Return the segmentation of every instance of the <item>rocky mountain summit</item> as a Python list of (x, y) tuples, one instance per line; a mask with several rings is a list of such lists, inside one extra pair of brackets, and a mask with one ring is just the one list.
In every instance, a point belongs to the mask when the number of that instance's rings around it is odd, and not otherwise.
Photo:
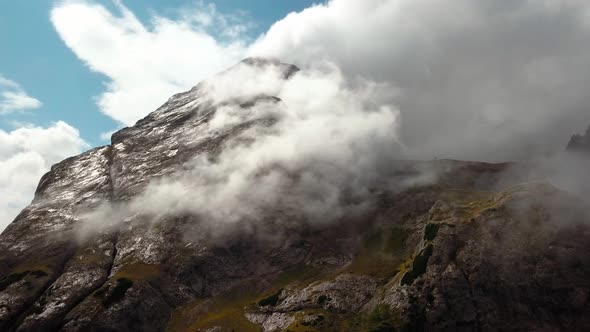
[[(199, 176), (204, 170), (194, 167), (195, 158), (205, 155), (214, 162), (223, 151), (237, 144), (252, 144), (252, 129), (271, 130), (278, 120), (272, 110), (284, 103), (278, 96), (265, 94), (219, 100), (209, 98), (203, 82), (188, 91), (172, 96), (163, 106), (132, 126), (114, 133), (110, 144), (57, 163), (40, 181), (33, 201), (0, 236), (0, 330), (5, 331), (580, 331), (590, 330), (590, 217), (586, 202), (541, 181), (532, 181), (518, 165), (443, 160), (427, 161), (390, 161), (382, 178), (368, 189), (364, 198), (368, 203), (353, 212), (336, 214), (329, 222), (308, 222), (308, 216), (295, 209), (265, 207), (257, 210), (256, 223), (238, 221), (229, 229), (220, 230), (205, 217), (189, 209), (150, 214), (120, 212), (163, 180), (187, 173)], [(265, 111), (253, 118), (218, 126), (214, 115), (224, 106), (245, 113), (260, 106)], [(275, 67), (282, 80), (290, 80), (300, 69), (274, 60), (247, 59), (238, 67)], [(145, 209), (158, 212), (159, 200), (143, 200)], [(300, 180), (302, 175), (285, 171), (291, 181)], [(343, 194), (343, 200), (356, 202), (356, 195)], [(436, 174), (427, 181), (416, 181), (426, 174)], [(104, 210), (105, 203), (110, 204), (109, 213), (93, 213)], [(235, 67), (219, 75), (234, 75)], [(188, 196), (189, 202), (208, 198)], [(191, 177), (178, 176), (183, 184)]]

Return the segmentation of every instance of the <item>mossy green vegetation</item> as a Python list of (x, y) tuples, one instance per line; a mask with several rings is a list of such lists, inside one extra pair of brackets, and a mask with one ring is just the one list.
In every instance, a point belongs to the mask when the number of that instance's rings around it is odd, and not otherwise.
[(47, 274), (48, 276), (52, 270), (52, 268), (55, 264), (56, 263), (51, 261), (47, 261), (43, 263), (37, 262), (31, 263), (27, 263), (19, 265), (13, 269), (12, 273), (28, 272), (37, 271), (41, 271)]
[(400, 313), (386, 304), (379, 304), (372, 310), (351, 315), (344, 315), (336, 314), (320, 309), (308, 309), (294, 313), (294, 321), (284, 330), (287, 332), (329, 332), (336, 331), (359, 332), (382, 332), (397, 331), (397, 327), (401, 325)]
[(256, 302), (257, 293), (248, 287), (237, 287), (212, 299), (200, 299), (186, 306), (176, 309), (172, 314), (167, 326), (166, 331), (190, 331), (203, 330), (217, 326), (221, 328), (221, 331), (232, 331), (255, 332), (260, 331), (260, 327), (252, 322), (248, 321), (244, 314), (244, 308)]
[(36, 278), (40, 278), (48, 276), (47, 272), (43, 270), (23, 270), (25, 271), (14, 272), (1, 279), (0, 280), (0, 291), (2, 291), (9, 287), (11, 284), (15, 283), (24, 279), (28, 276), (33, 276), (36, 280)]
[(322, 310), (306, 310), (294, 313), (294, 320), (285, 330), (285, 332), (315, 332), (334, 331), (334, 323), (331, 318), (334, 315), (329, 312)]
[(414, 280), (426, 272), (428, 261), (432, 254), (433, 248), (433, 244), (428, 244), (414, 259), (412, 265), (412, 269), (405, 273), (401, 279), (401, 285), (407, 285), (412, 284)]
[[(441, 200), (451, 204), (457, 212), (456, 216), (468, 222), (473, 220), (486, 211), (497, 209), (501, 208), (506, 202), (521, 197), (533, 194), (545, 194), (554, 192), (556, 189), (550, 185), (542, 183), (531, 182), (529, 183), (522, 183), (509, 187), (502, 191), (497, 193), (486, 191), (456, 188), (443, 190), (440, 195)], [(433, 216), (433, 220), (444, 220), (450, 216), (440, 212)]]
[(200, 299), (186, 306), (176, 309), (173, 313), (167, 327), (166, 331), (194, 331), (198, 329), (205, 329), (217, 326), (221, 327), (222, 331), (232, 331), (257, 332), (261, 330), (259, 326), (247, 320), (244, 314), (246, 307), (260, 305), (276, 305), (281, 289), (291, 283), (296, 281), (306, 285), (324, 276), (321, 270), (302, 264), (279, 274), (273, 281), (269, 290), (261, 294), (256, 292), (254, 288), (239, 286), (211, 299)]
[(398, 326), (400, 321), (399, 313), (394, 310), (387, 304), (380, 304), (368, 312), (355, 315), (350, 319), (349, 328), (350, 331), (377, 332), (390, 332), (396, 331), (396, 326)]
[(437, 211), (431, 216), (432, 220), (439, 221), (448, 220), (454, 217), (459, 217), (461, 221), (469, 221), (477, 216), (483, 211), (494, 206), (495, 206), (494, 197), (494, 193), (487, 191), (479, 191), (471, 189), (455, 188), (449, 188), (440, 193), (440, 199), (453, 207), (448, 210), (442, 209), (444, 210)]
[(292, 282), (297, 281), (303, 283), (308, 283), (317, 279), (322, 275), (322, 271), (315, 267), (303, 264), (300, 264), (283, 272), (278, 275), (276, 279), (274, 279), (272, 283), (276, 289), (281, 288)]
[(350, 265), (346, 267), (344, 272), (363, 274), (386, 279), (389, 279), (396, 275), (399, 271), (396, 267), (403, 258), (406, 240), (411, 232), (404, 228), (393, 227), (395, 228), (380, 228), (369, 234), (366, 238), (363, 246), (355, 257)]
[(402, 228), (392, 228), (386, 235), (385, 242), (384, 251), (389, 252), (393, 254), (399, 253), (404, 247), (407, 239), (409, 235), (409, 230)]
[(392, 311), (390, 307), (384, 304), (381, 304), (376, 306), (373, 310), (368, 313), (365, 320), (365, 327), (368, 332), (384, 332), (395, 331), (396, 320)]
[(488, 199), (492, 197), (494, 193), (489, 191), (484, 191), (476, 190), (469, 188), (441, 188), (440, 199), (446, 202), (457, 204), (467, 204), (474, 201), (479, 201)]
[(156, 264), (134, 263), (130, 263), (122, 266), (117, 272), (113, 278), (117, 279), (120, 278), (124, 278), (132, 280), (145, 280), (155, 278), (160, 275), (160, 265)]
[(94, 253), (89, 250), (87, 250), (74, 257), (73, 259), (81, 264), (88, 265), (97, 265), (102, 263), (106, 261), (111, 259), (101, 253)]
[(149, 280), (157, 277), (160, 272), (160, 266), (155, 264), (136, 263), (124, 264), (111, 279), (105, 285), (94, 292), (93, 296), (99, 300), (106, 308), (122, 300), (129, 288), (133, 286), (134, 281)]

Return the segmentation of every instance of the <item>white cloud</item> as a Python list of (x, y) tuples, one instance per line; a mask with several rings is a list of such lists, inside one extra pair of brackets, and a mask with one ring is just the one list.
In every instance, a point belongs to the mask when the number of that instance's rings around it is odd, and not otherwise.
[[(346, 79), (336, 67), (329, 65), (297, 72), (287, 80), (283, 78), (290, 69), (279, 64), (251, 65), (243, 62), (229, 70), (204, 82), (205, 97), (218, 106), (213, 113), (207, 112), (209, 119), (198, 131), (210, 137), (231, 133), (220, 154), (199, 155), (174, 175), (159, 178), (150, 184), (146, 190), (129, 201), (105, 206), (88, 214), (82, 230), (83, 234), (117, 224), (139, 215), (151, 217), (141, 220), (158, 222), (168, 214), (189, 214), (204, 217), (199, 221), (213, 232), (235, 231), (239, 227), (250, 228), (265, 220), (265, 212), (279, 210), (285, 214), (302, 215), (304, 220), (312, 224), (326, 223), (362, 211), (371, 205), (372, 189), (387, 187), (393, 190), (402, 188), (405, 184), (393, 179), (391, 161), (401, 154), (397, 134), (398, 111), (389, 104), (394, 88), (365, 81), (353, 82)], [(431, 181), (433, 175), (421, 174), (412, 181)], [(241, 123), (251, 123), (250, 127), (241, 132), (234, 129)], [(247, 108), (239, 106), (242, 101), (259, 100)], [(279, 97), (281, 101), (259, 98), (268, 94)]]
[[(82, 1), (64, 1), (57, 4), (51, 12), (51, 20), (57, 31), (68, 47), (92, 70), (103, 74), (108, 77), (106, 91), (98, 97), (97, 102), (102, 112), (125, 125), (131, 125), (136, 121), (154, 110), (174, 94), (188, 89), (201, 80), (234, 64), (242, 58), (245, 51), (245, 43), (239, 39), (239, 35), (246, 28), (230, 28), (229, 24), (235, 25), (236, 19), (219, 14), (213, 6), (198, 5), (192, 10), (184, 10), (178, 21), (155, 15), (148, 26), (139, 21), (134, 14), (120, 3), (116, 2), (119, 13), (113, 13), (97, 3)], [(218, 26), (233, 37), (226, 44), (212, 37), (207, 31), (208, 26)]]
[(251, 54), (276, 56), (287, 62), (305, 64), (316, 59), (329, 59), (338, 64), (347, 75), (360, 75), (379, 81), (386, 81), (398, 87), (401, 92), (396, 101), (401, 111), (401, 138), (415, 156), (424, 158), (441, 157), (494, 160), (523, 158), (527, 153), (563, 148), (572, 132), (582, 131), (590, 121), (590, 96), (586, 88), (590, 83), (590, 47), (589, 2), (581, 0), (561, 1), (441, 0), (333, 0), (289, 15), (274, 24), (252, 48)]
[(0, 75), (0, 114), (4, 114), (19, 111), (34, 109), (41, 107), (42, 103), (38, 100), (29, 96), (19, 84)]
[(100, 133), (99, 138), (103, 141), (110, 142), (111, 137), (116, 131), (120, 130), (120, 128), (112, 130), (103, 132)]
[[(277, 22), (254, 43), (248, 44), (240, 35), (248, 26), (219, 14), (213, 6), (201, 5), (196, 12), (185, 12), (176, 19), (153, 16), (149, 26), (142, 23), (119, 2), (117, 15), (96, 3), (81, 1), (60, 2), (52, 11), (52, 22), (67, 46), (93, 70), (108, 76), (107, 91), (99, 97), (98, 103), (104, 113), (128, 125), (155, 109), (166, 98), (229, 66), (246, 55), (273, 56), (309, 69), (325, 62), (335, 63), (338, 68), (321, 76), (298, 76), (284, 85), (270, 73), (245, 70), (224, 80), (223, 75), (205, 85), (213, 99), (223, 100), (244, 94), (265, 93), (281, 97), (286, 107), (255, 107), (245, 110), (222, 106), (208, 125), (214, 130), (258, 116), (278, 116), (280, 120), (272, 132), (249, 131), (248, 146), (237, 145), (225, 149), (214, 164), (205, 158), (195, 161), (196, 174), (180, 174), (181, 180), (155, 184), (137, 199), (136, 213), (154, 207), (158, 212), (168, 209), (155, 203), (180, 207), (188, 197), (192, 198), (186, 208), (198, 214), (232, 213), (246, 217), (260, 206), (281, 198), (271, 194), (278, 192), (293, 167), (304, 173), (300, 187), (295, 186), (294, 199), (315, 195), (325, 199), (314, 211), (323, 213), (336, 205), (341, 184), (365, 175), (381, 164), (381, 159), (399, 157), (398, 151), (390, 151), (391, 147), (404, 146), (410, 157), (494, 160), (518, 159), (534, 153), (563, 148), (571, 133), (584, 129), (590, 121), (587, 108), (590, 98), (586, 88), (590, 83), (590, 3), (579, 0), (558, 1), (442, 0), (333, 0), (289, 15)], [(194, 183), (199, 187), (188, 196), (182, 183)], [(379, 106), (371, 112), (365, 112), (372, 99)], [(203, 197), (201, 205), (195, 205), (193, 197)]]
[(305, 67), (319, 61), (328, 60), (338, 65), (347, 77), (360, 77), (394, 86), (400, 92), (395, 101), (401, 112), (400, 136), (412, 158), (447, 158), (493, 160), (521, 159), (528, 155), (563, 148), (571, 133), (583, 130), (590, 121), (587, 107), (590, 97), (585, 87), (590, 85), (590, 3), (582, 0), (545, 1), (455, 0), (332, 0), (289, 15), (277, 22), (253, 44), (240, 37), (249, 25), (245, 17), (221, 15), (213, 5), (199, 4), (193, 11), (184, 9), (176, 20), (155, 15), (148, 26), (140, 22), (129, 10), (119, 3), (119, 14), (114, 14), (96, 3), (81, 0), (60, 2), (52, 11), (52, 22), (67, 46), (94, 71), (105, 74), (108, 78), (107, 89), (97, 100), (103, 112), (127, 126), (152, 111), (168, 97), (229, 66), (246, 55), (269, 55)]
[(2, 200), (0, 204), (0, 232), (4, 229), (24, 207), (30, 203), (39, 180), (44, 173), (48, 171), (51, 165), (73, 155), (80, 153), (83, 149), (88, 148), (88, 144), (80, 138), (78, 130), (64, 122), (60, 121), (46, 128), (31, 126), (22, 127), (9, 132), (0, 130), (0, 174), (4, 174), (0, 179), (0, 196)]

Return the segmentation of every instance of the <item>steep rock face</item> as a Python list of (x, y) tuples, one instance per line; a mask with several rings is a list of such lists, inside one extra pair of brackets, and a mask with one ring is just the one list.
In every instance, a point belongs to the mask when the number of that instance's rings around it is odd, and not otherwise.
[[(250, 320), (262, 324), (264, 331), (334, 330), (357, 331), (430, 331), (434, 330), (463, 331), (530, 330), (564, 331), (588, 329), (590, 322), (586, 317), (588, 310), (589, 265), (588, 216), (585, 205), (549, 186), (537, 184), (513, 186), (499, 194), (448, 187), (441, 192), (434, 188), (402, 193), (379, 212), (379, 238), (369, 235), (351, 264), (303, 285), (296, 283), (281, 290), (271, 304), (259, 302), (245, 309)], [(373, 280), (350, 284), (348, 272), (361, 273)], [(389, 216), (403, 215), (408, 207), (418, 214), (398, 219)], [(431, 209), (412, 207), (411, 201), (423, 202)], [(345, 299), (337, 290), (341, 288), (351, 290)], [(282, 320), (275, 319), (280, 313)]]
[[(114, 133), (111, 145), (94, 149), (55, 165), (41, 180), (34, 200), (0, 236), (0, 331), (58, 330), (63, 331), (322, 331), (523, 330), (590, 330), (590, 232), (587, 204), (544, 184), (514, 184), (527, 180), (517, 175), (503, 181), (505, 171), (518, 166), (442, 160), (429, 162), (400, 161), (392, 165), (392, 178), (404, 179), (426, 170), (438, 175), (436, 182), (400, 190), (382, 190), (374, 192), (374, 203), (369, 210), (314, 227), (296, 221), (302, 217), (283, 211), (270, 211), (264, 216), (263, 225), (282, 228), (280, 238), (257, 237), (257, 229), (223, 235), (223, 241), (211, 236), (201, 217), (188, 213), (158, 215), (147, 222), (142, 214), (125, 215), (123, 220), (101, 220), (107, 227), (91, 232), (82, 227), (86, 213), (101, 209), (104, 203), (123, 204), (141, 195), (152, 182), (182, 173), (194, 158), (206, 154), (212, 158), (251, 127), (271, 125), (275, 119), (266, 117), (221, 128), (210, 125), (213, 113), (223, 105), (207, 97), (201, 83), (189, 91), (178, 94), (134, 126)], [(244, 100), (223, 101), (245, 110), (260, 102), (272, 108), (283, 101), (271, 95), (256, 95)], [(276, 66), (284, 79), (290, 79), (298, 67), (262, 59), (247, 59), (244, 66)], [(512, 182), (497, 188), (497, 183)]]
[[(111, 151), (110, 146), (91, 150), (77, 157), (70, 158), (54, 166), (41, 180), (33, 202), (17, 216), (15, 220), (1, 235), (0, 254), (0, 267), (3, 277), (0, 288), (0, 330), (7, 330), (23, 312), (29, 310), (34, 302), (44, 293), (45, 304), (42, 308), (50, 321), (56, 318), (51, 314), (59, 309), (66, 312), (76, 304), (79, 298), (92, 291), (92, 283), (100, 283), (101, 276), (96, 275), (92, 266), (82, 266), (76, 279), (81, 280), (82, 285), (66, 294), (52, 293), (53, 287), (46, 291), (47, 287), (63, 282), (76, 266), (72, 259), (77, 251), (93, 250), (98, 244), (87, 247), (76, 245), (72, 235), (73, 227), (81, 220), (77, 212), (95, 207), (101, 202), (111, 198), (112, 188), (109, 174)], [(100, 258), (109, 261), (113, 258), (101, 249), (97, 254)], [(53, 304), (57, 297), (61, 297), (58, 307)]]
[[(416, 271), (416, 258), (427, 256), (427, 269), (421, 270), (422, 276), (409, 278), (401, 277), (400, 284), (385, 288), (381, 302), (401, 309), (406, 318), (405, 323), (414, 329), (487, 330), (586, 330), (590, 323), (584, 316), (587, 309), (588, 283), (585, 279), (589, 272), (590, 257), (582, 252), (588, 250), (588, 227), (582, 220), (589, 220), (584, 206), (550, 187), (538, 185), (515, 186), (494, 197), (469, 203), (466, 211), (453, 206), (435, 205), (429, 214), (422, 243), (410, 269)], [(401, 292), (400, 288), (407, 288), (409, 292)]]

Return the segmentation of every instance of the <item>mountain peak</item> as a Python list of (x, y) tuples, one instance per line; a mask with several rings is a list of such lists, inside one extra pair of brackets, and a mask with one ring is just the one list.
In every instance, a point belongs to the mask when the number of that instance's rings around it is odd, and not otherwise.
[(290, 78), (292, 75), (300, 70), (300, 68), (292, 64), (280, 62), (282, 61), (278, 58), (274, 57), (249, 57), (242, 60), (238, 65), (243, 64), (263, 69), (267, 67), (272, 66), (277, 67), (283, 74), (283, 78), (286, 79)]
[[(111, 144), (59, 162), (40, 180), (35, 199), (0, 236), (0, 331), (258, 331), (420, 331), (497, 329), (507, 331), (540, 330), (589, 330), (590, 222), (585, 206), (549, 186), (524, 182), (513, 173), (502, 191), (497, 186), (511, 165), (441, 160), (420, 162), (385, 159), (383, 175), (374, 168), (343, 167), (345, 163), (367, 162), (366, 153), (352, 153), (352, 158), (339, 160), (332, 155), (335, 146), (344, 151), (359, 142), (357, 134), (342, 147), (326, 143), (349, 123), (326, 129), (327, 120), (300, 133), (303, 140), (277, 140), (282, 113), (291, 100), (280, 101), (271, 87), (257, 88), (261, 72), (250, 67), (270, 68), (271, 85), (284, 83), (298, 68), (275, 59), (249, 58), (221, 74), (169, 99), (164, 105), (134, 125), (114, 133)], [(307, 145), (322, 148), (305, 160), (290, 158), (311, 152)], [(246, 149), (260, 146), (261, 136), (266, 139), (268, 149)], [(271, 156), (294, 150), (279, 162)], [(233, 103), (235, 95), (248, 97)], [(360, 182), (367, 190), (356, 192)], [(323, 103), (316, 109), (330, 109)], [(240, 195), (227, 195), (229, 189)]]

